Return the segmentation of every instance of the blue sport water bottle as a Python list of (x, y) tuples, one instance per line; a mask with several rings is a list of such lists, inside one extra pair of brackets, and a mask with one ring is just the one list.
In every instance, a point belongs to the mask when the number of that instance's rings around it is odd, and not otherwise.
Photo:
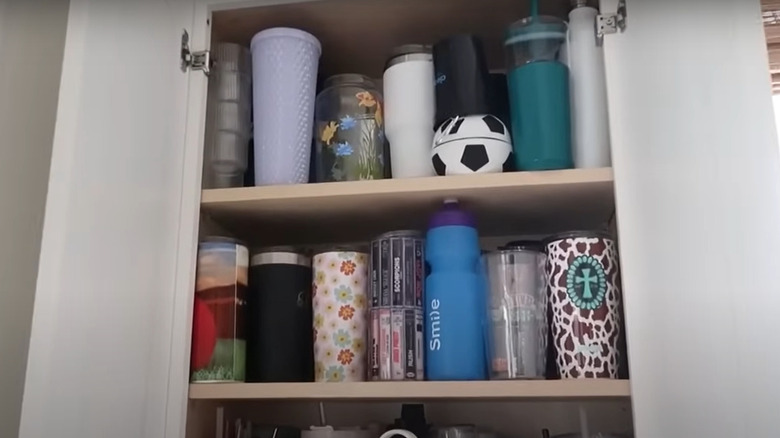
[(430, 269), (426, 281), (425, 308), (425, 332), (426, 342), (425, 371), (427, 380), (482, 380), (486, 378), (485, 341), (483, 327), (485, 316), (485, 284), (480, 262), (480, 250), (475, 222), (470, 214), (459, 208), (457, 201), (448, 200), (442, 209), (432, 217), (426, 240), (426, 260)]

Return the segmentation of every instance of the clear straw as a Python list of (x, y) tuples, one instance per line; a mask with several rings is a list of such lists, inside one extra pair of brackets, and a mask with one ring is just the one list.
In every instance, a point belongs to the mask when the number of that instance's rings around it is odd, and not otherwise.
[(539, 0), (531, 0), (531, 16), (535, 18), (539, 15)]
[(584, 405), (579, 405), (580, 432), (582, 438), (590, 438), (590, 433), (589, 433), (587, 416)]
[(325, 410), (323, 402), (319, 402), (319, 413), (321, 426), (326, 426), (327, 424)]

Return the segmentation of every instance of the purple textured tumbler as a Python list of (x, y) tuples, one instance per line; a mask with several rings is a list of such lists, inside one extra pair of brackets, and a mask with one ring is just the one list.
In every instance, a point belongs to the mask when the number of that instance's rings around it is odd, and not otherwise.
[(251, 46), (253, 69), (253, 86), (255, 185), (296, 184), (308, 182), (311, 148), (318, 62), (321, 52), (320, 42), (312, 35), (301, 30), (289, 28), (272, 28), (260, 32), (252, 38)]

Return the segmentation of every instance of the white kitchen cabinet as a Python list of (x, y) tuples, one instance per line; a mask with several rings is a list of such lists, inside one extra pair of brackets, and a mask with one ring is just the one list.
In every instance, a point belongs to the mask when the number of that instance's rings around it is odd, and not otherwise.
[[(216, 223), (243, 234), (248, 220), (269, 226), (253, 240), (288, 235), (320, 244), (346, 237), (315, 235), (304, 229), (310, 219), (349, 224), (327, 205), (360, 201), (380, 209), (400, 206), (412, 213), (426, 201), (471, 189), (492, 236), (590, 224), (616, 204), (624, 288), (631, 380), (627, 382), (570, 382), (372, 383), (352, 385), (226, 385), (188, 387), (191, 305), (201, 205), (200, 187), (207, 81), (202, 72), (183, 72), (179, 60), (182, 30), (188, 30), (192, 50), (206, 50), (214, 38), (244, 38), (269, 25), (323, 26), (327, 44), (353, 48), (355, 56), (334, 55), (324, 69), (381, 69), (382, 51), (400, 42), (392, 39), (409, 31), (420, 38), (473, 29), (496, 39), (502, 32), (493, 20), (524, 15), (524, 0), (374, 0), (323, 0), (310, 4), (253, 0), (71, 0), (20, 434), (24, 438), (51, 436), (203, 438), (215, 436), (215, 417), (228, 414), (307, 425), (318, 420), (321, 400), (331, 422), (346, 424), (367, 418), (388, 420), (398, 415), (397, 402), (406, 398), (428, 401), (431, 420), (495, 424), (505, 433), (529, 434), (555, 421), (576, 428), (580, 407), (590, 415), (592, 428), (633, 429), (637, 438), (776, 436), (774, 408), (780, 404), (780, 383), (772, 373), (780, 356), (774, 345), (780, 322), (775, 315), (780, 299), (776, 274), (780, 269), (780, 159), (774, 125), (759, 1), (727, 0), (696, 6), (691, 2), (626, 0), (626, 31), (605, 37), (614, 170), (574, 171), (443, 179), (424, 187), (403, 181), (204, 192), (203, 209)], [(496, 218), (502, 213), (528, 221), (505, 229)], [(374, 231), (359, 214), (352, 225), (365, 235)], [(617, 11), (617, 0), (601, 0), (604, 14)], [(399, 214), (378, 225), (400, 223), (413, 215)], [(567, 2), (560, 0), (547, 6), (565, 12)], [(519, 201), (534, 206), (524, 216)], [(579, 213), (572, 222), (554, 219)]]

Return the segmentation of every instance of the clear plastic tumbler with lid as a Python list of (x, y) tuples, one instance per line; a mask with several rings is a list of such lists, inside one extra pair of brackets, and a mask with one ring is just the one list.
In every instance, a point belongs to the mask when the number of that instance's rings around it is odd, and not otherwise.
[(573, 168), (571, 141), (569, 78), (568, 67), (556, 59), (566, 38), (567, 26), (564, 21), (555, 17), (534, 15), (518, 21), (509, 27), (505, 43), (508, 71), (508, 83), (512, 121), (513, 143), (516, 163), (519, 170), (540, 170)]
[(488, 285), (488, 346), (490, 373), (491, 379), (540, 379), (545, 378), (547, 349), (547, 304), (545, 268), (545, 255), (539, 251), (520, 247), (510, 247), (486, 253), (482, 258)]

